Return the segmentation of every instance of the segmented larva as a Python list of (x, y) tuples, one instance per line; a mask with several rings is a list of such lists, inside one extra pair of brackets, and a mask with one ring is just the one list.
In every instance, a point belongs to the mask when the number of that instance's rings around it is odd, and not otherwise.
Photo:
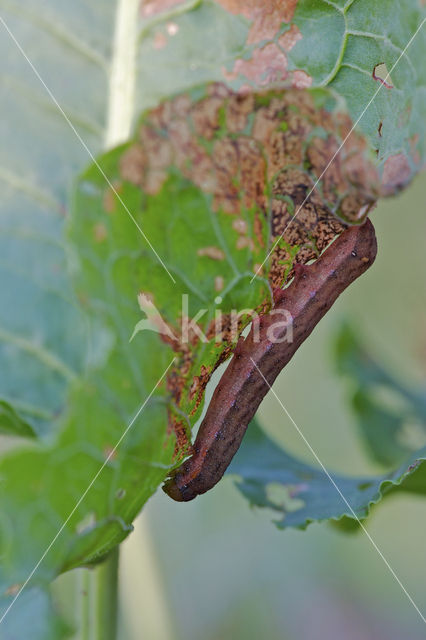
[[(194, 453), (176, 469), (162, 489), (176, 501), (188, 501), (212, 488), (222, 477), (239, 447), (249, 423), (254, 416), (269, 388), (300, 346), (344, 290), (370, 267), (376, 257), (377, 247), (374, 227), (368, 219), (362, 226), (349, 228), (340, 235), (312, 265), (299, 267), (293, 280), (287, 288), (278, 292), (274, 308), (286, 310), (292, 318), (292, 342), (280, 341), (280, 332), (275, 332), (275, 340), (270, 341), (271, 333), (278, 321), (272, 312), (263, 316), (258, 327), (253, 327), (246, 339), (240, 338), (233, 356), (215, 391), (194, 443)], [(281, 333), (286, 332), (289, 328), (282, 326)]]

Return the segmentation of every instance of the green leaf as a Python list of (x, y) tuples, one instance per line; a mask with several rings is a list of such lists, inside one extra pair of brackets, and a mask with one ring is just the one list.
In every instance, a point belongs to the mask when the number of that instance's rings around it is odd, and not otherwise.
[(424, 391), (413, 390), (400, 382), (378, 363), (362, 343), (354, 328), (349, 325), (344, 325), (336, 337), (335, 351), (338, 373), (350, 380), (351, 400), (361, 437), (373, 459), (385, 466), (393, 466), (400, 463), (411, 453), (426, 443), (426, 395)]
[(238, 475), (237, 486), (251, 505), (271, 509), (278, 519), (274, 521), (280, 529), (290, 527), (305, 529), (310, 523), (328, 520), (343, 521), (344, 530), (349, 531), (348, 520), (356, 521), (366, 519), (373, 505), (381, 501), (383, 497), (398, 491), (407, 491), (425, 494), (426, 460), (426, 446), (412, 454), (397, 469), (384, 475), (363, 477), (351, 477), (329, 471), (329, 476), (321, 469), (307, 464), (290, 455), (269, 438), (254, 420), (249, 427), (242, 445), (228, 470), (229, 474)]
[[(31, 640), (53, 640), (67, 638), (72, 635), (70, 627), (61, 617), (48, 594), (44, 589), (36, 587), (29, 587), (20, 597), (13, 606), (14, 608), (13, 615), (7, 615), (1, 623), (2, 631), (1, 640), (12, 640), (31, 637)], [(20, 586), (15, 584), (10, 591), (10, 595), (4, 599), (4, 603), (0, 610), (0, 616), (4, 615), (6, 608), (12, 603), (14, 591)]]
[[(304, 69), (312, 78), (312, 86), (329, 86), (345, 99), (351, 117), (367, 137), (372, 149), (376, 150), (385, 193), (389, 193), (406, 183), (426, 161), (426, 129), (425, 70), (420, 61), (424, 56), (426, 42), (425, 11), (416, 0), (410, 0), (402, 4), (396, 0), (375, 1), (363, 0), (344, 2), (321, 2), (306, 0), (298, 3), (293, 21), (303, 36), (289, 52), (290, 68)], [(391, 77), (386, 80), (387, 72)], [(411, 40), (418, 29), (417, 35)]]
[[(167, 94), (173, 81), (178, 89), (212, 77), (212, 61), (219, 62), (212, 20), (229, 35), (220, 42), (224, 59), (240, 48), (247, 30), (246, 21), (230, 16), (217, 6), (200, 7), (194, 23), (184, 14), (199, 3), (187, 3), (150, 22), (137, 23), (138, 2), (124, 3), (117, 24), (123, 21), (129, 30), (114, 40), (115, 6), (102, 3), (84, 3), (70, 7), (47, 1), (41, 11), (37, 0), (22, 4), (2, 1), (2, 17), (44, 81), (44, 87), (6, 30), (0, 44), (3, 62), (9, 66), (2, 74), (2, 106), (9, 125), (1, 130), (0, 172), (4, 201), (0, 210), (2, 302), (0, 316), (0, 396), (4, 410), (2, 423), (23, 430), (25, 424), (43, 437), (41, 441), (5, 454), (0, 464), (2, 476), (0, 526), (3, 563), (0, 578), (0, 592), (7, 607), (15, 585), (22, 585), (43, 556), (31, 581), (7, 615), (11, 628), (28, 626), (29, 616), (20, 617), (19, 604), (30, 606), (24, 596), (32, 585), (46, 600), (45, 584), (61, 571), (79, 564), (95, 562), (129, 533), (134, 517), (167, 473), (172, 460), (173, 438), (166, 439), (167, 411), (163, 394), (154, 393), (116, 453), (97, 477), (110, 452), (172, 359), (171, 349), (153, 336), (139, 336), (137, 344), (128, 345), (131, 333), (140, 315), (136, 297), (120, 293), (121, 283), (126, 288), (125, 271), (117, 275), (119, 288), (115, 290), (105, 281), (95, 295), (106, 294), (102, 325), (93, 320), (84, 300), (77, 301), (69, 278), (69, 258), (64, 235), (71, 181), (87, 162), (87, 149), (96, 154), (105, 146), (127, 136), (133, 119), (140, 109)], [(192, 55), (205, 63), (200, 73), (187, 74), (187, 65), (180, 61), (180, 80), (169, 64), (170, 58), (153, 49), (152, 28), (163, 29), (174, 16), (179, 25), (192, 30), (193, 51), (187, 51), (188, 37), (177, 36), (178, 56)], [(53, 618), (42, 605), (37, 610), (44, 637), (60, 637)], [(152, 71), (162, 54), (162, 73)], [(127, 63), (134, 47), (135, 65)], [(114, 267), (114, 255), (103, 267)], [(117, 259), (115, 265), (118, 271), (126, 266)], [(73, 511), (82, 495), (85, 501)], [(54, 105), (49, 90), (61, 106)], [(211, 39), (210, 52), (204, 45)], [(95, 477), (96, 483), (84, 494)], [(37, 625), (34, 614), (30, 627)], [(147, 246), (138, 240), (138, 249)]]
[[(172, 95), (206, 83), (225, 81), (224, 69), (230, 62), (243, 55), (248, 49), (246, 42), (249, 30), (249, 22), (242, 16), (233, 15), (225, 10), (212, 0), (183, 0), (175, 9), (163, 14), (158, 8), (154, 17), (149, 19), (140, 34), (140, 46), (138, 50), (138, 68), (136, 104), (140, 110), (157, 105), (162, 100)], [(155, 11), (155, 1), (152, 5)]]
[(426, 495), (426, 435), (426, 397), (424, 392), (412, 390), (401, 383), (370, 355), (351, 325), (343, 325), (336, 338), (335, 350), (338, 372), (350, 380), (352, 402), (361, 436), (374, 460), (393, 469), (384, 475), (365, 477), (352, 477), (330, 472), (331, 480), (323, 470), (309, 465), (288, 454), (270, 439), (256, 423), (251, 424), (247, 435), (228, 472), (240, 476), (237, 486), (250, 503), (256, 506), (269, 508), (282, 517), (277, 523), (280, 528), (291, 527), (305, 528), (309, 523), (330, 519), (343, 532), (356, 531), (359, 527), (356, 517), (361, 520), (366, 518), (374, 505), (380, 502), (382, 498), (399, 491)]
[[(176, 436), (176, 464), (187, 454), (190, 432), (201, 414), (205, 387), (216, 367), (232, 353), (236, 340), (255, 314), (271, 308), (271, 291), (290, 275), (295, 257), (302, 262), (316, 256), (340, 227), (329, 207), (339, 208), (340, 196), (329, 186), (329, 206), (318, 201), (301, 212), (296, 227), (267, 258), (274, 238), (272, 226), (281, 224), (281, 216), (290, 216), (310, 179), (304, 167), (319, 140), (331, 139), (342, 113), (328, 91), (280, 94), (274, 91), (241, 98), (216, 84), (182, 93), (143, 115), (133, 140), (102, 155), (77, 181), (69, 232), (74, 250), (73, 259), (77, 295), (92, 318), (116, 337), (112, 369), (104, 368), (109, 401), (122, 402), (124, 393), (114, 376), (124, 376), (128, 389), (150, 389), (161, 376), (168, 360), (177, 358), (159, 392), (168, 418), (168, 431)], [(277, 148), (290, 144), (294, 155), (287, 162), (277, 154)], [(189, 335), (185, 335), (186, 320), (197, 323)], [(158, 417), (158, 429), (166, 424), (165, 414)], [(345, 194), (356, 192), (348, 179)], [(282, 180), (294, 190), (283, 194)], [(161, 457), (161, 441), (152, 443), (158, 448), (157, 459)], [(294, 134), (303, 126), (305, 137)], [(360, 162), (367, 162), (361, 151)]]
[(12, 407), (7, 403), (3, 401), (0, 401), (0, 433), (13, 436), (34, 437), (36, 434), (30, 424), (21, 419)]
[[(3, 116), (8, 122), (1, 130), (0, 159), (0, 182), (3, 196), (0, 211), (0, 274), (2, 303), (0, 309), (0, 397), (12, 406), (19, 417), (39, 434), (52, 433), (57, 427), (57, 419), (64, 409), (68, 385), (83, 373), (88, 363), (87, 345), (89, 328), (72, 292), (66, 266), (67, 258), (62, 236), (67, 209), (67, 189), (76, 169), (87, 163), (87, 154), (3, 26), (0, 45), (2, 81), (0, 91)], [(83, 48), (86, 16), (65, 10), (62, 14), (54, 2), (47, 3), (41, 16), (36, 3), (1, 2), (2, 17), (18, 41), (34, 60), (37, 69), (66, 112), (72, 124), (95, 151), (101, 149), (101, 123), (104, 118), (104, 105), (96, 99), (105, 89), (104, 73)], [(90, 94), (95, 98), (82, 107), (81, 96)], [(71, 35), (71, 19), (82, 40)], [(59, 67), (67, 77), (66, 84), (57, 73)], [(103, 29), (98, 20), (91, 21), (94, 29)], [(69, 30), (62, 27), (68, 22)]]

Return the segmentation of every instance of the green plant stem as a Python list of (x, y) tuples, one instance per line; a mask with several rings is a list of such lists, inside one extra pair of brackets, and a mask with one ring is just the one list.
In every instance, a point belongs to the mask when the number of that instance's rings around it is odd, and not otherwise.
[(103, 563), (93, 569), (83, 570), (81, 590), (81, 619), (80, 636), (81, 640), (116, 640), (118, 599), (118, 569), (119, 551), (117, 546)]

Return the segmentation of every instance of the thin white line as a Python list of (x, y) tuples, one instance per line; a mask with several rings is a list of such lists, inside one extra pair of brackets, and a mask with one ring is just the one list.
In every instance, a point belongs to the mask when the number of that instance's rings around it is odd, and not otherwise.
[(24, 50), (2, 17), (0, 15), (0, 21), (7, 32), (30, 67), (45, 89), (51, 99), (64, 118), (71, 129), (109, 186), (148, 245), (175, 285), (175, 280), (159, 255), (129, 209), (126, 205), (101, 167), (87, 145), (82, 138), (64, 111), (52, 92), (46, 84), (34, 65), (28, 57)]
[[(262, 263), (257, 269), (250, 282), (252, 283), (283, 237), (287, 229), (294, 221), (316, 187), (345, 144), (347, 140), (357, 126), (364, 115), (385, 84), (380, 84), (380, 85), (358, 118), (355, 122), (335, 153), (333, 155), (327, 165), (314, 184), (297, 210), (294, 216), (289, 222), (280, 236), (275, 242)], [(404, 55), (418, 33), (423, 26), (426, 20), (425, 17), (409, 41), (388, 73), (386, 77), (388, 78)]]
[(126, 435), (137, 419), (159, 385), (166, 375), (175, 360), (174, 357), (147, 397), (127, 427), (114, 447), (110, 452), (100, 468), (60, 528), (21, 587), (0, 619), (0, 625), (20, 595), (31, 579), (46, 556), (76, 511), (99, 476), (112, 457), (114, 456), (117, 449)]
[(375, 549), (391, 573), (394, 578), (401, 588), (425, 624), (426, 624), (426, 620), (411, 596), (408, 592), (383, 554), (365, 527), (356, 514), (354, 510), (318, 456), (286, 408), (283, 404), (274, 390), (270, 385), (257, 365), (251, 357), (250, 359), (260, 374), (270, 390), (290, 420), (300, 436), (328, 478), (352, 514)]

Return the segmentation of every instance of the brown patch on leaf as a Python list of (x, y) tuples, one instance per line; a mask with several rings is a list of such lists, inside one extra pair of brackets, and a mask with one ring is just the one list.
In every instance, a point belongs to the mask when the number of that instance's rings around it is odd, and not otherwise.
[(255, 247), (252, 238), (248, 237), (240, 236), (237, 240), (236, 244), (236, 248), (237, 250), (241, 250), (248, 247), (252, 251), (254, 251)]
[(307, 74), (304, 70), (294, 70), (292, 77), (292, 81), (291, 86), (297, 89), (302, 89), (309, 88), (312, 84), (312, 77)]
[(246, 235), (248, 230), (248, 226), (246, 221), (242, 218), (238, 218), (233, 221), (232, 226), (235, 231), (239, 234), (242, 235)]
[(381, 183), (383, 195), (391, 195), (402, 188), (410, 181), (412, 174), (409, 162), (407, 157), (403, 152), (387, 158), (384, 164)]
[(168, 408), (168, 434), (174, 433), (176, 439), (173, 456), (173, 460), (178, 460), (192, 453), (192, 448), (190, 436), (190, 431), (188, 423), (180, 416), (176, 414), (173, 408)]
[(221, 261), (225, 259), (225, 255), (223, 251), (219, 248), (214, 246), (209, 247), (201, 248), (197, 250), (197, 255), (201, 257), (207, 257), (213, 260)]
[(351, 129), (351, 122), (349, 117), (344, 114), (336, 114), (335, 123), (344, 140), (344, 145), (332, 132), (326, 139), (315, 137), (307, 152), (307, 156), (313, 173), (317, 179), (321, 179), (321, 189), (326, 201), (331, 202), (336, 201), (336, 193), (340, 194), (340, 202), (337, 213), (340, 217), (349, 222), (357, 222), (359, 218), (359, 211), (366, 205), (370, 205), (378, 198), (378, 172), (366, 159), (367, 145), (364, 139), (355, 132), (350, 133)]
[(175, 367), (172, 369), (167, 378), (167, 389), (177, 407), (180, 402), (185, 384), (185, 379), (188, 375), (192, 364), (192, 358), (191, 351), (188, 344), (182, 344), (181, 349), (175, 360)]
[[(377, 172), (367, 158), (367, 147), (364, 139), (354, 132), (350, 134), (352, 123), (349, 117), (339, 112), (334, 113), (316, 106), (313, 95), (303, 90), (272, 91), (256, 94), (241, 95), (220, 84), (210, 84), (199, 101), (191, 102), (189, 94), (182, 94), (151, 111), (140, 127), (140, 142), (130, 147), (123, 156), (120, 166), (122, 173), (148, 193), (155, 193), (163, 186), (171, 166), (212, 198), (212, 210), (236, 216), (233, 226), (239, 234), (237, 249), (249, 248), (256, 263), (261, 262), (265, 243), (264, 227), (269, 210), (272, 216), (272, 238), (277, 239), (286, 230), (274, 257), (271, 279), (275, 284), (294, 262), (304, 262), (316, 256), (343, 227), (345, 222), (356, 223), (377, 197)], [(198, 256), (222, 261), (226, 257), (219, 247), (211, 246), (198, 249)], [(252, 229), (244, 223), (248, 211), (252, 217)]]
[(200, 374), (194, 377), (192, 385), (191, 384), (189, 395), (190, 399), (193, 403), (193, 407), (191, 411), (191, 415), (195, 414), (203, 398), (205, 389), (212, 375), (212, 371), (203, 365), (202, 365), (200, 370)]
[(284, 21), (288, 23), (292, 20), (298, 0), (264, 0), (260, 3), (259, 0), (215, 0), (221, 5), (230, 12), (237, 15), (242, 15), (253, 22), (250, 31), (248, 39), (249, 44), (261, 42), (261, 41), (273, 39), (280, 29)]
[(208, 140), (212, 139), (219, 128), (219, 112), (223, 104), (223, 99), (215, 96), (208, 96), (196, 104), (191, 115), (194, 126), (195, 133), (199, 136), (202, 136)]
[[(247, 39), (247, 45), (253, 47), (250, 59), (242, 58), (236, 60), (232, 70), (223, 69), (224, 78), (228, 81), (233, 81), (241, 77), (246, 78), (250, 84), (245, 84), (239, 89), (245, 93), (254, 87), (259, 88), (274, 84), (297, 88), (306, 88), (312, 85), (312, 78), (303, 70), (288, 71), (288, 63), (286, 53), (291, 50), (302, 35), (296, 24), (291, 24), (298, 0), (265, 0), (261, 3), (257, 0), (215, 0), (231, 13), (242, 15), (252, 22)], [(288, 25), (287, 31), (279, 35), (284, 25)]]
[(227, 81), (231, 81), (243, 76), (259, 87), (265, 87), (272, 84), (282, 83), (288, 78), (287, 65), (287, 59), (285, 55), (275, 43), (268, 43), (264, 47), (254, 49), (251, 59), (237, 59), (231, 72), (224, 70), (224, 75)]
[(302, 35), (299, 29), (296, 25), (292, 24), (290, 28), (281, 35), (278, 39), (278, 44), (287, 52), (291, 50), (295, 45), (298, 41), (302, 39)]
[(149, 147), (146, 147), (146, 152), (141, 145), (136, 143), (127, 149), (122, 155), (120, 159), (120, 172), (123, 179), (136, 185), (140, 186), (143, 182), (143, 175), (148, 162), (146, 155), (149, 151)]
[(154, 49), (159, 50), (164, 49), (167, 44), (167, 38), (165, 34), (160, 31), (157, 31), (154, 37), (154, 41), (153, 43)]
[[(291, 169), (282, 172), (276, 179), (273, 187), (272, 206), (272, 240), (277, 243), (271, 258), (271, 264), (269, 278), (272, 288), (281, 287), (283, 283), (283, 277), (286, 267), (291, 268), (294, 261), (293, 247), (297, 247), (296, 263), (305, 263), (317, 257), (334, 238), (344, 230), (344, 225), (338, 221), (330, 210), (323, 202), (318, 192), (312, 190), (313, 182), (305, 172), (295, 169)], [(282, 200), (282, 194), (289, 198), (292, 205), (287, 201)]]
[(106, 445), (103, 450), (104, 460), (109, 462), (114, 461), (116, 460), (117, 456), (117, 449), (115, 448), (111, 445)]
[(242, 136), (238, 141), (237, 147), (238, 151), (238, 163), (239, 169), (236, 175), (236, 178), (239, 185), (239, 194), (242, 205), (247, 209), (252, 209), (254, 202), (263, 208), (266, 204), (265, 197), (265, 171), (266, 165), (260, 145), (255, 141), (247, 137)]
[(214, 285), (216, 293), (217, 292), (219, 292), (223, 290), (224, 286), (224, 278), (221, 276), (216, 276), (215, 279)]
[(103, 205), (104, 210), (108, 213), (113, 213), (115, 210), (117, 205), (118, 197), (120, 194), (122, 187), (122, 182), (115, 181), (112, 185), (107, 187), (104, 192)]
[(239, 210), (239, 190), (235, 178), (239, 171), (239, 156), (238, 145), (239, 143), (227, 137), (223, 137), (215, 141), (213, 148), (213, 168), (215, 172), (215, 179), (212, 183), (213, 189), (213, 207), (216, 211), (220, 209), (227, 213), (233, 214), (237, 214)]
[(22, 586), (23, 585), (19, 583), (15, 583), (8, 587), (4, 592), (4, 596), (9, 597), (16, 596), (20, 590)]
[(254, 235), (257, 240), (259, 247), (264, 248), (265, 246), (265, 242), (263, 234), (264, 223), (263, 216), (263, 212), (257, 207), (254, 213), (253, 227), (253, 231)]
[(243, 131), (246, 127), (248, 123), (248, 116), (253, 112), (254, 106), (254, 96), (251, 94), (233, 94), (228, 98), (226, 109), (226, 127), (229, 133), (238, 133)]
[(99, 223), (93, 226), (93, 236), (96, 243), (102, 243), (107, 237), (107, 231), (106, 226), (101, 223)]
[[(140, 129), (140, 140), (144, 155), (137, 144), (128, 151), (121, 163), (121, 174), (127, 176), (134, 183), (140, 184), (145, 192), (151, 194), (158, 192), (167, 178), (169, 168), (175, 167), (205, 193), (213, 196), (212, 206), (215, 211), (221, 210), (230, 214), (239, 214), (242, 205), (248, 208), (261, 201), (265, 191), (265, 162), (260, 145), (243, 133), (248, 125), (248, 117), (254, 109), (254, 96), (239, 96), (220, 84), (209, 86), (207, 96), (192, 104), (186, 95), (179, 96), (153, 110)], [(226, 127), (232, 129), (229, 134), (221, 130), (220, 114), (225, 114)], [(213, 141), (213, 146), (210, 151), (206, 145), (206, 141)]]
[(141, 16), (144, 18), (150, 18), (155, 15), (162, 13), (168, 10), (181, 4), (183, 0), (144, 0), (141, 5)]

